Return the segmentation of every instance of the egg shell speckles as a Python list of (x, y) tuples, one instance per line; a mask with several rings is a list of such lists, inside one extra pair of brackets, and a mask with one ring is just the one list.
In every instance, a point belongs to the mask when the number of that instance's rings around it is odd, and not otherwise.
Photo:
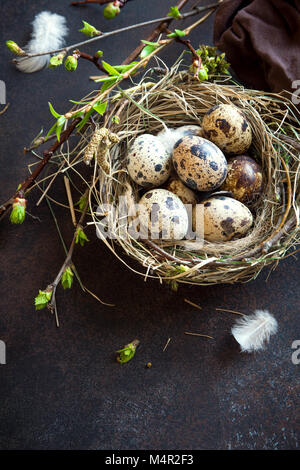
[(208, 191), (213, 190), (221, 186), (227, 175), (227, 162), (225, 157), (221, 150), (213, 143), (201, 137), (192, 135), (188, 135), (179, 140), (175, 145), (173, 151), (173, 162), (175, 170), (182, 181), (189, 187), (194, 190), (203, 191)]
[(207, 241), (214, 242), (220, 242), (227, 241), (245, 236), (253, 224), (253, 217), (249, 209), (242, 203), (232, 198), (224, 196), (216, 196), (203, 201), (204, 209), (204, 237)]
[(130, 176), (136, 183), (145, 188), (148, 188), (158, 186), (164, 183), (169, 177), (171, 170), (171, 161), (170, 156), (160, 141), (156, 137), (149, 134), (143, 134), (136, 138), (130, 148), (127, 155), (127, 169)]
[(139, 202), (139, 208), (138, 212), (140, 225), (142, 229), (147, 231), (147, 228), (151, 239), (158, 239), (179, 240), (185, 237), (187, 233), (189, 225), (189, 220), (187, 211), (182, 201), (174, 194), (164, 189), (153, 189), (143, 195)]
[(224, 153), (237, 155), (246, 152), (250, 146), (252, 141), (252, 132), (248, 122), (242, 112), (236, 106), (227, 104), (221, 104), (213, 107), (203, 116), (202, 127), (204, 137), (215, 143)]
[(184, 185), (184, 183), (178, 178), (180, 177), (174, 177), (169, 180), (166, 185), (165, 189), (166, 189), (171, 192), (178, 196), (184, 204), (196, 204), (197, 202), (197, 197), (194, 191), (191, 190), (191, 189)]
[(250, 204), (257, 199), (258, 196), (262, 193), (263, 187), (263, 174), (260, 165), (252, 158), (246, 155), (239, 155), (241, 156), (231, 157), (228, 161), (228, 173), (225, 181), (223, 184), (221, 189), (231, 192), (234, 198), (246, 204)]

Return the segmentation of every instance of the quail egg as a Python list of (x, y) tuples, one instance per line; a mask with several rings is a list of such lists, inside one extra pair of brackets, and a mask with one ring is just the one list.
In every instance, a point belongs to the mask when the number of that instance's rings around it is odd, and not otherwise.
[(194, 191), (191, 190), (191, 189), (184, 185), (177, 175), (175, 176), (170, 178), (170, 179), (166, 184), (165, 189), (166, 189), (179, 197), (184, 204), (191, 204), (193, 205), (197, 203), (197, 197)]
[(224, 196), (214, 196), (203, 202), (204, 210), (204, 239), (211, 242), (222, 242), (231, 240), (234, 238), (242, 238), (249, 230), (253, 223), (253, 217), (249, 209), (242, 203), (232, 198)]
[(240, 155), (247, 151), (251, 144), (252, 140), (252, 132), (250, 126), (242, 112), (236, 106), (228, 104), (221, 104), (213, 107), (204, 115), (202, 123), (203, 136), (216, 144), (220, 149), (226, 153), (236, 155)]
[(144, 194), (140, 200), (138, 212), (140, 227), (144, 237), (148, 237), (149, 233), (152, 239), (156, 239), (179, 240), (185, 237), (187, 233), (189, 225), (189, 220), (187, 211), (183, 203), (179, 198), (179, 197), (167, 190), (158, 188), (151, 190)]
[(228, 173), (226, 179), (221, 188), (222, 190), (231, 192), (234, 198), (246, 204), (250, 204), (262, 193), (263, 185), (263, 174), (260, 165), (252, 158), (246, 155), (239, 155), (241, 156), (231, 157), (228, 161)]
[(165, 148), (155, 136), (148, 134), (142, 134), (135, 139), (128, 152), (127, 157), (127, 169), (130, 176), (137, 184), (145, 188), (155, 187), (164, 183), (169, 177), (171, 170), (171, 159)]
[(221, 150), (213, 143), (201, 137), (192, 135), (187, 135), (178, 141), (175, 145), (173, 151), (173, 164), (176, 171), (181, 180), (189, 187), (194, 190), (203, 191), (209, 191), (218, 188), (224, 181), (227, 175), (227, 162), (225, 157)]

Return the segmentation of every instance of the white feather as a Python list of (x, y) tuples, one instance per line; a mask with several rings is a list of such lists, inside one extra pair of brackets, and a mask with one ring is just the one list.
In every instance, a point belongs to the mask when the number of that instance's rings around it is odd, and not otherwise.
[[(66, 20), (63, 16), (46, 11), (44, 11), (36, 15), (32, 23), (33, 27), (32, 37), (28, 44), (23, 49), (29, 53), (36, 53), (45, 52), (63, 47), (63, 41), (68, 32), (68, 29), (66, 25)], [(42, 69), (48, 65), (50, 57), (50, 55), (45, 55), (29, 58), (21, 58), (17, 59), (17, 68), (24, 73), (32, 73)]]
[(173, 150), (173, 148), (176, 142), (182, 137), (182, 133), (179, 129), (181, 128), (177, 129), (166, 128), (166, 129), (160, 132), (157, 136), (157, 137), (164, 146), (169, 154), (171, 154)]
[(185, 136), (192, 133), (198, 135), (200, 135), (201, 128), (196, 125), (187, 125), (174, 129), (165, 127), (165, 129), (157, 134), (157, 137), (164, 146), (169, 154), (171, 155), (175, 144), (179, 140)]
[(263, 349), (265, 344), (269, 341), (271, 335), (275, 334), (277, 332), (278, 324), (276, 320), (268, 311), (256, 310), (252, 315), (241, 317), (243, 318), (237, 320), (231, 331), (234, 337), (241, 347), (242, 352), (246, 351), (250, 352)]

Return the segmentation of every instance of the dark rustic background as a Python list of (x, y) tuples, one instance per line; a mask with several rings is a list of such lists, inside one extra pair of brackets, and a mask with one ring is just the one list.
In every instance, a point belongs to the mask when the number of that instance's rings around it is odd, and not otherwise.
[[(11, 226), (7, 218), (0, 227), (1, 268), (1, 294), (0, 337), (7, 344), (7, 365), (0, 365), (0, 448), (6, 449), (296, 449), (299, 445), (299, 424), (297, 420), (297, 406), (299, 398), (299, 366), (293, 365), (291, 359), (293, 340), (300, 339), (299, 316), (299, 264), (296, 258), (288, 258), (268, 277), (269, 267), (253, 282), (241, 285), (198, 288), (180, 287), (177, 295), (155, 281), (145, 282), (122, 265), (89, 230), (90, 243), (83, 249), (76, 249), (74, 260), (84, 283), (104, 300), (117, 304), (114, 308), (104, 307), (82, 292), (77, 283), (70, 292), (59, 289), (58, 302), (61, 327), (57, 330), (54, 320), (46, 310), (35, 312), (33, 301), (39, 288), (44, 288), (55, 276), (64, 258), (64, 253), (46, 203), (36, 209), (35, 204), (40, 193), (36, 192), (30, 196), (28, 211), (41, 218), (41, 223), (28, 217), (23, 226)], [(43, 126), (47, 131), (51, 122), (47, 101), (63, 114), (69, 107), (68, 99), (79, 99), (94, 88), (87, 76), (96, 72), (91, 63), (81, 62), (77, 72), (72, 75), (63, 69), (52, 71), (47, 70), (31, 75), (20, 74), (9, 62), (11, 56), (2, 43), (9, 38), (22, 45), (28, 40), (34, 15), (46, 9), (65, 15), (71, 30), (67, 43), (78, 41), (82, 18), (104, 30), (119, 27), (163, 15), (174, 2), (167, 0), (133, 0), (113, 22), (105, 22), (98, 5), (72, 9), (68, 0), (45, 1), (1, 0), (1, 78), (7, 86), (8, 111), (0, 117), (1, 157), (0, 201), (7, 199), (26, 174), (26, 166), (32, 159), (22, 151)], [(216, 306), (250, 313), (257, 308), (268, 309), (278, 318), (279, 331), (265, 352), (253, 355), (242, 354), (229, 332), (236, 316), (215, 311)], [(119, 64), (137, 44), (143, 32), (134, 31), (99, 43), (108, 62)], [(140, 339), (141, 345), (134, 359), (122, 367), (114, 360), (114, 351), (136, 337)], [(191, 35), (193, 43), (212, 43), (212, 19)], [(71, 242), (72, 230), (69, 212), (57, 208), (56, 212), (66, 241)], [(176, 45), (162, 57), (171, 65), (181, 46)], [(212, 335), (214, 340), (183, 335), (186, 330)], [(57, 199), (65, 201), (64, 187), (59, 182), (54, 189)], [(202, 312), (184, 303), (184, 297), (202, 305)], [(169, 336), (171, 340), (165, 353), (163, 348)], [(151, 369), (144, 368), (149, 360), (153, 365)]]

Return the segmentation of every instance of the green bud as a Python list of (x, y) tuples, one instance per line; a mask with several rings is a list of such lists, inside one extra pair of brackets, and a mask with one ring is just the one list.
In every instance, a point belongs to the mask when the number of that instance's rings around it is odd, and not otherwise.
[(198, 76), (201, 81), (206, 80), (208, 80), (208, 72), (207, 67), (202, 65), (198, 73)]
[(101, 50), (99, 50), (95, 53), (95, 57), (100, 58), (103, 56), (103, 51)]
[(116, 124), (119, 124), (120, 122), (120, 120), (118, 116), (113, 116), (112, 118), (112, 122)]
[(91, 25), (85, 21), (83, 19), (82, 21), (84, 25), (84, 27), (78, 31), (81, 32), (86, 35), (86, 36), (91, 37), (97, 36), (101, 34), (93, 25)]
[(109, 3), (108, 3), (106, 7), (104, 8), (103, 13), (105, 18), (108, 19), (112, 19), (116, 17), (120, 12), (119, 2), (117, 1)]
[(63, 59), (65, 54), (57, 54), (59, 55), (52, 56), (50, 59), (49, 64), (49, 68), (55, 68), (63, 63)]
[(121, 349), (115, 352), (118, 354), (117, 359), (118, 362), (122, 364), (127, 362), (132, 359), (135, 354), (137, 346), (139, 345), (140, 341), (136, 339), (135, 340), (125, 346)]
[(52, 288), (48, 289), (44, 291), (40, 290), (38, 295), (35, 299), (35, 308), (36, 310), (40, 310), (46, 307), (51, 299), (52, 295)]
[(10, 216), (10, 222), (14, 224), (21, 224), (25, 221), (25, 216), (26, 200), (22, 198), (16, 198), (12, 206), (12, 210)]
[(77, 201), (75, 205), (77, 206), (78, 204), (80, 211), (84, 211), (83, 210), (85, 207), (87, 203), (88, 199), (88, 198), (85, 194), (83, 195), (82, 195), (78, 201)]
[(66, 69), (67, 70), (71, 72), (76, 70), (77, 68), (78, 62), (76, 57), (72, 56), (68, 56), (66, 59), (64, 64)]
[(15, 54), (19, 56), (25, 56), (26, 54), (26, 52), (17, 45), (14, 41), (8, 40), (7, 42), (6, 40), (6, 45), (9, 50)]
[(78, 227), (77, 231), (76, 232), (76, 236), (75, 243), (77, 244), (81, 244), (79, 245), (84, 246), (86, 242), (89, 242), (89, 240), (81, 227)]
[(64, 272), (61, 279), (61, 283), (63, 288), (65, 289), (70, 288), (72, 287), (73, 279), (74, 275), (71, 268), (69, 267), (67, 267)]

